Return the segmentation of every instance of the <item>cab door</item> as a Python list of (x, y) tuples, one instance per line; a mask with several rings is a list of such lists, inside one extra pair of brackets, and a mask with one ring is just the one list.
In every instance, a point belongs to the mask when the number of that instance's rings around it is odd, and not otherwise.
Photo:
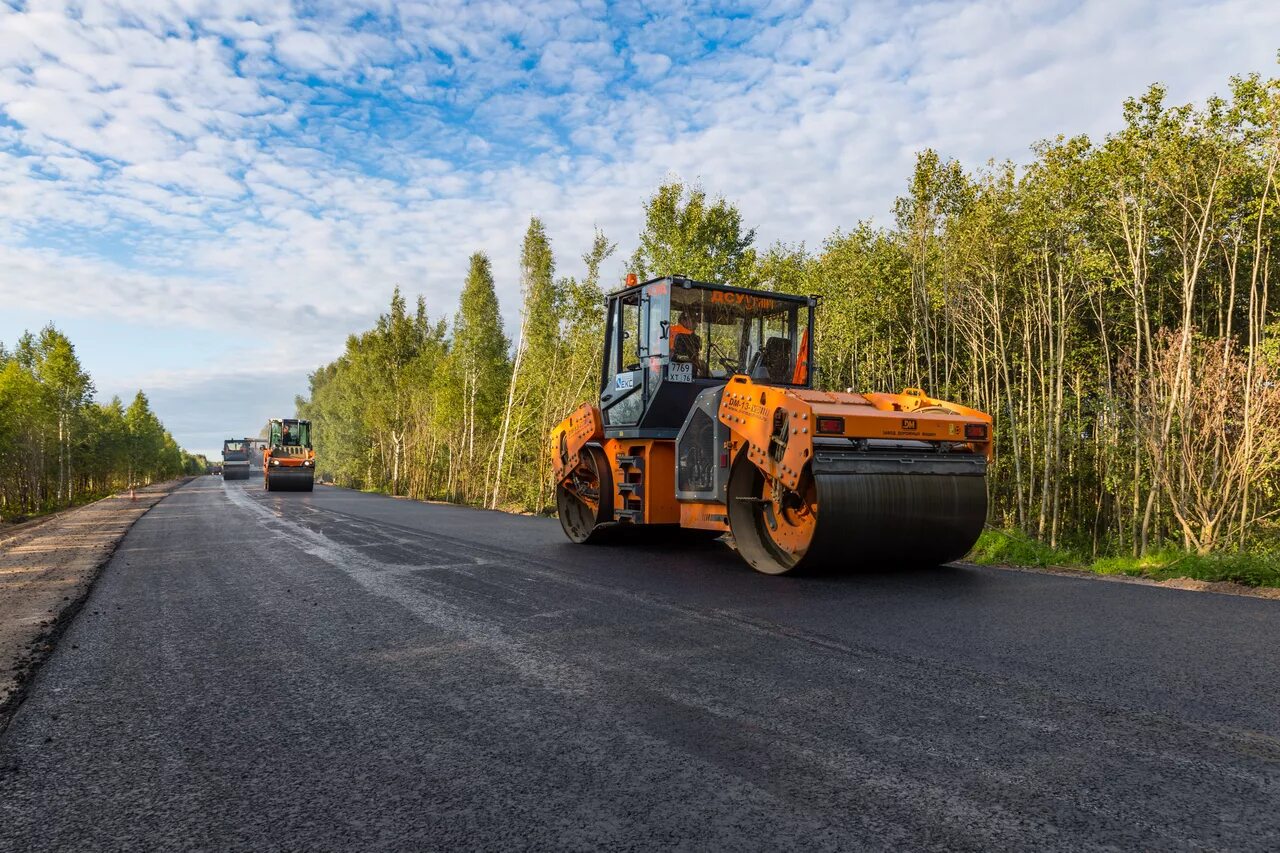
[(645, 409), (646, 381), (644, 366), (647, 348), (644, 333), (647, 306), (642, 290), (636, 289), (611, 297), (608, 306), (608, 328), (600, 402), (604, 427), (634, 427), (639, 421)]

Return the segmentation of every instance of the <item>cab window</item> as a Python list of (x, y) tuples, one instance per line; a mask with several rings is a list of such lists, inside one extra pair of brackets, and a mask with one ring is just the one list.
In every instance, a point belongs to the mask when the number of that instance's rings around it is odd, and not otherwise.
[(740, 373), (773, 384), (806, 384), (807, 366), (796, 367), (798, 359), (807, 359), (806, 349), (810, 309), (807, 304), (766, 294), (745, 293), (696, 287), (677, 288), (671, 294), (670, 357), (672, 361), (692, 363), (695, 377), (717, 379)]
[(637, 292), (623, 297), (619, 301), (620, 308), (619, 325), (620, 332), (617, 353), (619, 371), (630, 371), (640, 369), (639, 347), (640, 339), (640, 294)]

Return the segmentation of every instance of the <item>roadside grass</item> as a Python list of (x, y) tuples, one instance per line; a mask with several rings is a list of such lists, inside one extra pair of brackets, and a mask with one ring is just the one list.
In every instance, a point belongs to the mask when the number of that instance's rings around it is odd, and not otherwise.
[(1059, 567), (1079, 569), (1106, 575), (1123, 575), (1161, 581), (1177, 578), (1187, 578), (1208, 582), (1230, 582), (1253, 587), (1280, 587), (1280, 552), (1271, 551), (1218, 553), (1204, 556), (1171, 548), (1153, 552), (1141, 557), (1111, 556), (1092, 560), (1068, 550), (1052, 548), (1018, 531), (986, 529), (967, 558), (972, 562), (987, 565), (1013, 565), (1035, 567)]
[(1018, 531), (987, 528), (982, 533), (967, 559), (972, 562), (987, 565), (1013, 565), (1039, 567), (1079, 567), (1082, 561), (1080, 557), (1066, 550), (1056, 549)]
[(1108, 557), (1099, 559), (1087, 568), (1101, 574), (1117, 574), (1161, 580), (1185, 577), (1210, 582), (1232, 582), (1248, 586), (1280, 587), (1280, 554), (1243, 552), (1201, 555), (1169, 549), (1149, 554), (1143, 557)]

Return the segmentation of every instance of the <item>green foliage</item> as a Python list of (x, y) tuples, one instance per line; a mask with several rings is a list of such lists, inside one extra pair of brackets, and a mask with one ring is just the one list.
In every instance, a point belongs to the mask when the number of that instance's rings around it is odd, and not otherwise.
[(531, 362), (542, 365), (555, 356), (560, 342), (554, 255), (543, 224), (537, 217), (531, 219), (522, 249), (521, 272), (525, 295), (523, 334), (522, 344)]
[(912, 296), (909, 257), (896, 237), (863, 223), (848, 233), (837, 231), (824, 241), (821, 252), (809, 262), (808, 291), (820, 297), (816, 326), (818, 380), (827, 387), (866, 390), (888, 390), (918, 384), (916, 361), (911, 355), (904, 318), (911, 316)]
[(539, 505), (549, 491), (549, 467), (544, 450), (543, 436), (559, 418), (547, 406), (558, 372), (551, 367), (559, 363), (562, 347), (561, 315), (565, 306), (562, 294), (557, 293), (554, 256), (542, 222), (535, 217), (530, 221), (521, 252), (521, 277), (524, 300), (521, 325), (498, 443), (494, 482), (489, 503), (495, 508), (506, 497), (521, 506)]
[(445, 321), (432, 321), (421, 298), (411, 314), (398, 288), (394, 291), (389, 309), (369, 332), (349, 337), (344, 355), (310, 375), (310, 397), (297, 400), (299, 415), (313, 421), (319, 473), (344, 486), (424, 497), (476, 502), (484, 495), (485, 469), (493, 464), (491, 455), (510, 372), (490, 263), (483, 253), (473, 254), (450, 338)]
[(366, 334), (349, 336), (344, 356), (310, 375), (311, 397), (297, 400), (299, 414), (315, 423), (314, 440), (317, 456), (325, 461), (325, 473), (344, 485), (358, 485), (400, 493), (407, 488), (415, 457), (425, 452), (420, 417), (434, 418), (437, 398), (437, 374), (442, 371), (447, 356), (444, 321), (431, 322), (421, 298), (411, 314), (398, 288), (393, 293), (389, 309)]
[(1046, 567), (1065, 567), (1079, 564), (1079, 557), (1068, 552), (1052, 548), (1017, 530), (988, 529), (984, 530), (976, 544), (966, 559), (972, 562), (985, 565), (1008, 565)]
[(1266, 327), (1262, 341), (1258, 344), (1258, 354), (1260, 359), (1270, 368), (1280, 374), (1280, 321), (1276, 321)]
[(202, 454), (190, 454), (182, 450), (182, 463), (184, 473), (191, 476), (204, 475), (208, 473), (210, 467), (207, 457)]
[(349, 338), (344, 356), (312, 373), (310, 397), (298, 399), (299, 414), (314, 421), (318, 471), (343, 486), (412, 496), (544, 511), (553, 497), (544, 435), (596, 387), (603, 333), (601, 266), (616, 248), (599, 232), (584, 259), (585, 277), (555, 279), (555, 257), (541, 221), (534, 218), (526, 234), (520, 267), (525, 300), (515, 358), (509, 360), (489, 260), (481, 253), (473, 255), (452, 329), (428, 319), (421, 300), (415, 317), (406, 316), (398, 289), (393, 295), (390, 309), (369, 332)]
[(133, 485), (140, 485), (203, 469), (177, 446), (150, 408), (146, 397), (140, 391), (127, 411), (117, 398), (103, 405), (93, 401), (93, 383), (80, 364), (71, 341), (50, 325), (37, 335), (23, 334), (12, 353), (0, 345), (0, 517), (8, 518), (39, 513), (71, 505)]
[(755, 263), (755, 251), (751, 248), (755, 237), (755, 229), (744, 229), (738, 208), (721, 198), (708, 203), (706, 192), (700, 187), (674, 182), (662, 185), (644, 204), (645, 222), (632, 263), (633, 271), (642, 278), (664, 275), (682, 275), (699, 280), (743, 284), (749, 283)]

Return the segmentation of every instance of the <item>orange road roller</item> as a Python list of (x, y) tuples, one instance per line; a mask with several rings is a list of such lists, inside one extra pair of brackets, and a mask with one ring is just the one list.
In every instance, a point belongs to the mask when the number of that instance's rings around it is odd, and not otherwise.
[(267, 445), (263, 451), (262, 464), (265, 491), (313, 491), (315, 456), (311, 439), (311, 424), (308, 420), (290, 419), (271, 419), (269, 423)]
[(620, 526), (671, 525), (719, 532), (757, 571), (777, 575), (795, 570), (941, 564), (964, 556), (980, 536), (987, 514), (986, 472), (994, 445), (990, 415), (909, 388), (899, 393), (824, 392), (812, 388), (815, 298), (665, 277), (627, 286), (607, 298), (606, 339), (598, 404), (584, 403), (551, 432), (550, 443), (560, 522), (570, 541), (592, 543)]

